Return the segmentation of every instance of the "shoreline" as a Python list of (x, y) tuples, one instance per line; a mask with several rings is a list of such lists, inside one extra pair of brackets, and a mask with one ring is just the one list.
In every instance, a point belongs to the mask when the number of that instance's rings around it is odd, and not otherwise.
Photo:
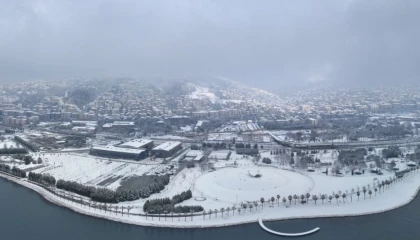
[[(84, 210), (81, 208), (68, 203), (62, 200), (59, 200), (57, 196), (37, 185), (5, 174), (0, 172), (0, 177), (9, 181), (20, 185), (36, 192), (49, 202), (69, 209), (77, 213), (94, 217), (122, 223), (140, 226), (149, 227), (176, 228), (204, 228), (225, 227), (241, 225), (245, 224), (258, 223), (258, 218), (256, 215), (254, 220), (240, 220), (238, 217), (238, 221), (229, 222), (221, 224), (216, 222), (213, 224), (207, 224), (203, 225), (197, 224), (172, 224), (161, 221), (155, 224), (153, 223), (142, 221), (132, 221), (129, 216), (124, 216), (124, 218), (118, 217), (113, 217), (109, 215), (96, 213)], [(413, 195), (403, 202), (394, 206), (386, 207), (381, 210), (359, 213), (323, 214), (302, 216), (280, 217), (268, 217), (264, 218), (264, 221), (278, 221), (300, 219), (328, 218), (343, 217), (354, 217), (370, 215), (384, 213), (407, 205), (415, 199), (419, 193), (420, 189), (420, 183), (418, 183)], [(131, 215), (133, 220), (136, 216)]]

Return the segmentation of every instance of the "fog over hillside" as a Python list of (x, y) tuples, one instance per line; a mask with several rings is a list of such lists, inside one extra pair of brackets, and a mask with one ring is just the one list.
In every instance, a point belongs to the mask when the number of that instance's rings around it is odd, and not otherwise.
[(51, 80), (75, 77), (117, 77), (122, 76), (152, 78), (186, 79), (223, 77), (279, 92), (286, 92), (290, 89), (318, 84), (371, 84), (413, 83), (418, 82), (419, 69), (416, 64), (420, 58), (419, 38), (420, 2), (416, 0), (345, 0), (302, 1), (268, 0), (216, 1), (212, 0), (144, 1), (139, 0), (113, 1), (52, 1), (48, 0), (26, 1), (2, 0), (0, 14), (0, 81), (7, 82), (46, 79)]

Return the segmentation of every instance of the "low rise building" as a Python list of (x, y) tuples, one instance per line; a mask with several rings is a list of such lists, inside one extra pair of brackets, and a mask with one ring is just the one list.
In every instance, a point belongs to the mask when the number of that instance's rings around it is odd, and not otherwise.
[(182, 143), (178, 141), (169, 141), (159, 145), (151, 150), (151, 154), (159, 158), (165, 158), (173, 156), (176, 152), (182, 149)]
[(136, 149), (124, 148), (112, 146), (92, 146), (90, 150), (90, 154), (93, 155), (101, 156), (105, 157), (120, 158), (131, 159), (140, 160), (145, 158), (149, 155), (148, 154), (147, 150), (143, 149)]

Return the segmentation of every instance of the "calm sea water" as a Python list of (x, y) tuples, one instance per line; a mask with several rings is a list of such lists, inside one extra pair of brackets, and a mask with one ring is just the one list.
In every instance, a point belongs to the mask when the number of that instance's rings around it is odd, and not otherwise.
[[(284, 239), (286, 238), (272, 235), (262, 230), (257, 223), (223, 228), (195, 229), (178, 229), (143, 227), (123, 224), (78, 214), (65, 208), (54, 205), (46, 201), (37, 193), (16, 184), (0, 178), (0, 239), (9, 240), (104, 240), (115, 240), (144, 239), (151, 240), (158, 239), (185, 240), (189, 239), (200, 240), (221, 240), (225, 239), (238, 240)], [(305, 231), (320, 226), (320, 231), (310, 236), (300, 237), (300, 239), (317, 240), (358, 240), (367, 239), (390, 240), (420, 240), (420, 197), (417, 197), (412, 203), (402, 208), (382, 214), (359, 217), (315, 219), (309, 220), (298, 220), (271, 222), (266, 222), (267, 226), (278, 231), (291, 232)]]

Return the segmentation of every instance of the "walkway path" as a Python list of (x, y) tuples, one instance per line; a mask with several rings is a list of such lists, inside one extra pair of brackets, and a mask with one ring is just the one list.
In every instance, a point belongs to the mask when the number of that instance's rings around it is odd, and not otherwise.
[(320, 228), (319, 227), (312, 229), (312, 230), (300, 233), (285, 233), (274, 231), (266, 227), (263, 223), (262, 218), (259, 218), (258, 222), (261, 227), (262, 228), (266, 231), (273, 234), (281, 236), (295, 237), (299, 236), (303, 236), (311, 234), (316, 232), (320, 230)]

